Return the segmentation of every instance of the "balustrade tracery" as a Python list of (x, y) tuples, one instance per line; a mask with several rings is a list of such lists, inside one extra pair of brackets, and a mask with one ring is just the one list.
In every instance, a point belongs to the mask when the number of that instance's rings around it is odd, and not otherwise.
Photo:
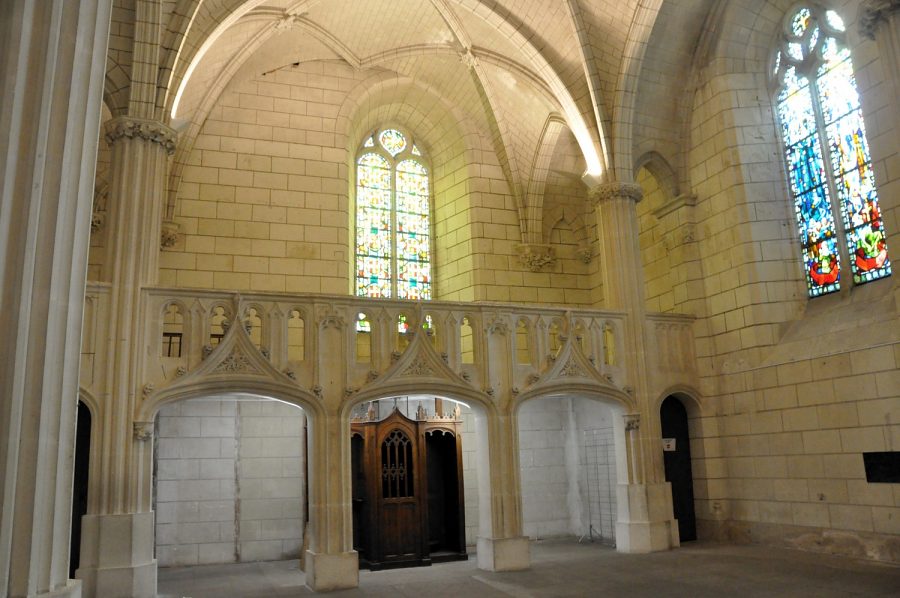
[[(277, 369), (305, 390), (313, 392), (320, 378), (339, 374), (348, 397), (386, 372), (408, 347), (414, 335), (423, 334), (451, 371), (476, 389), (492, 394), (492, 372), (509, 372), (504, 377), (513, 395), (525, 391), (551, 369), (558, 355), (570, 339), (572, 344), (610, 385), (629, 393), (632, 384), (622, 359), (626, 352), (624, 329), (626, 314), (617, 311), (544, 307), (491, 303), (413, 302), (340, 296), (260, 293), (247, 294), (185, 289), (145, 288), (143, 292), (148, 317), (142, 327), (146, 349), (141, 372), (145, 389), (161, 389), (198, 367), (224, 338), (231, 326), (242, 325), (261, 354)], [(690, 383), (695, 371), (691, 317), (654, 313), (647, 318), (648, 341), (653, 350), (648, 359), (661, 386)], [(90, 391), (102, 348), (94, 346), (102, 337), (108, 288), (99, 283), (88, 287), (82, 383)], [(320, 352), (324, 328), (337, 326), (346, 360)], [(487, 342), (495, 334), (499, 341)]]

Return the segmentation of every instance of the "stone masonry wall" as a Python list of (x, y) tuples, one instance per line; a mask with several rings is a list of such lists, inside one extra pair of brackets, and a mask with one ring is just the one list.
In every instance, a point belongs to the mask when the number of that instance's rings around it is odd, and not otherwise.
[(305, 440), (303, 428), (305, 417), (301, 409), (274, 401), (250, 400), (192, 400), (166, 406), (160, 411), (159, 421), (156, 499), (157, 525), (157, 556), (160, 566), (172, 566), (298, 558), (303, 539), (304, 471)]

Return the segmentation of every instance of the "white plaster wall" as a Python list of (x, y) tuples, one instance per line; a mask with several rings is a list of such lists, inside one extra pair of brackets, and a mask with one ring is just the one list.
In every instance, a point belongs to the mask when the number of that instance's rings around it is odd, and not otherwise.
[(299, 556), (303, 535), (303, 461), (305, 446), (302, 410), (275, 401), (233, 400), (199, 400), (178, 403), (164, 407), (159, 414), (157, 454), (156, 523), (157, 556), (160, 566), (187, 565), (281, 559)]

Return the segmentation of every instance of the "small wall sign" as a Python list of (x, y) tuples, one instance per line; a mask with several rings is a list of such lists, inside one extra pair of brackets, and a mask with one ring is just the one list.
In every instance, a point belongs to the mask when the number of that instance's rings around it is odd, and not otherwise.
[(664, 452), (672, 452), (676, 451), (676, 438), (663, 438), (662, 440)]

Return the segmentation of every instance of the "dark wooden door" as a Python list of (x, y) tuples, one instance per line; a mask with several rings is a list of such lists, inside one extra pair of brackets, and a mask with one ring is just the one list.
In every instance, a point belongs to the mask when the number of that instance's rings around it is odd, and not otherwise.
[(669, 396), (663, 402), (660, 410), (662, 434), (663, 439), (674, 439), (674, 450), (664, 450), (665, 479), (671, 484), (674, 515), (678, 522), (680, 540), (683, 542), (696, 540), (696, 521), (695, 517), (693, 487), (687, 413), (683, 404), (675, 396)]
[(414, 422), (396, 410), (382, 421), (358, 420), (351, 424), (351, 448), (352, 458), (354, 547), (359, 553), (360, 565), (374, 570), (391, 567), (428, 565), (434, 560), (466, 560), (461, 446), (458, 415), (423, 416)]
[(378, 474), (379, 487), (376, 491), (376, 512), (380, 561), (386, 563), (416, 562), (422, 559), (427, 553), (421, 531), (421, 521), (423, 514), (418, 465), (418, 452), (416, 444), (416, 430), (399, 421), (389, 422), (379, 428), (377, 437), (378, 457), (375, 470)]

